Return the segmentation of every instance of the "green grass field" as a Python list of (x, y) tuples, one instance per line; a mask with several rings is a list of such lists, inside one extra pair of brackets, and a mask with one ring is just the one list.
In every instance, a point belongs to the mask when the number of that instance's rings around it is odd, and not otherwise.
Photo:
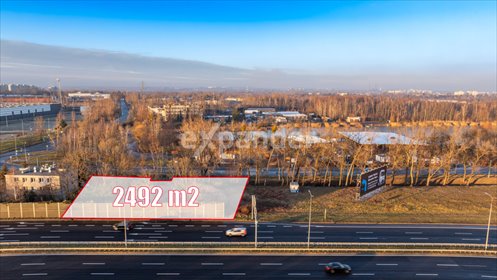
[[(469, 187), (461, 186), (411, 187), (390, 187), (383, 192), (365, 201), (355, 200), (356, 188), (342, 188), (312, 187), (303, 189), (297, 194), (290, 194), (287, 188), (279, 187), (249, 187), (243, 201), (241, 218), (250, 218), (249, 211), (250, 207), (249, 194), (256, 194), (260, 220), (266, 221), (293, 222), (304, 222), (308, 221), (309, 199), (308, 188), (314, 194), (312, 209), (314, 222), (347, 223), (451, 223), (474, 224), (486, 224), (488, 220), (490, 198), (483, 193), (487, 192), (497, 198), (497, 185), (489, 186), (473, 186)], [(493, 207), (493, 222), (497, 221), (497, 207)]]
[(44, 141), (44, 136), (36, 135), (23, 135), (25, 136), (20, 136), (15, 138), (11, 137), (7, 139), (2, 139), (0, 142), (0, 153), (3, 153), (13, 151), (17, 148), (18, 149), (41, 143)]

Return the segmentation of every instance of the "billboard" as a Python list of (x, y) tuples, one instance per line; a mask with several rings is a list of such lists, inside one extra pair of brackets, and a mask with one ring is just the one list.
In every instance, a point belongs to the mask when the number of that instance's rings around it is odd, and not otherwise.
[(360, 174), (360, 196), (362, 196), (384, 186), (386, 183), (386, 176), (387, 170), (386, 166), (384, 166), (379, 168)]
[(222, 220), (234, 219), (249, 177), (175, 177), (168, 181), (154, 181), (149, 178), (137, 177), (92, 176), (62, 217), (66, 219), (166, 219), (199, 220), (217, 219)]

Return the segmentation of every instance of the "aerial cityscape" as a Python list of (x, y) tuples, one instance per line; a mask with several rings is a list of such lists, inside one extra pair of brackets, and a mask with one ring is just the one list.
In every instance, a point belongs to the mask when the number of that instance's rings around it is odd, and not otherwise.
[(2, 0), (0, 7), (0, 279), (208, 279), (497, 279), (497, 1), (278, 1), (225, 0), (219, 1), (118, 0), (112, 1)]

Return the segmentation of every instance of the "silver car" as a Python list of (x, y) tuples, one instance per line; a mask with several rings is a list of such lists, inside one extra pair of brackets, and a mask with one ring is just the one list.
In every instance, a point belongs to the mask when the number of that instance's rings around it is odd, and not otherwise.
[(239, 236), (244, 237), (247, 235), (247, 229), (244, 227), (235, 227), (237, 228), (233, 228), (226, 230), (225, 235), (229, 237), (235, 236)]

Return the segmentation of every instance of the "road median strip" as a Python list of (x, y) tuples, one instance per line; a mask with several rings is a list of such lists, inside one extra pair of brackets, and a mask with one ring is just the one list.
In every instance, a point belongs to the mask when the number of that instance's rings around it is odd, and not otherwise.
[(47, 241), (43, 242), (0, 242), (0, 254), (20, 254), (32, 252), (176, 252), (190, 253), (194, 252), (233, 253), (239, 252), (266, 253), (334, 253), (383, 253), (390, 254), (395, 253), (432, 254), (450, 254), (497, 255), (497, 245), (490, 245), (486, 251), (483, 244), (411, 243), (368, 243), (358, 242), (354, 243), (328, 242), (277, 242), (257, 242), (257, 248), (253, 242), (177, 242), (155, 241), (135, 241), (131, 242), (91, 241), (86, 242), (68, 241), (64, 242), (54, 241)]

